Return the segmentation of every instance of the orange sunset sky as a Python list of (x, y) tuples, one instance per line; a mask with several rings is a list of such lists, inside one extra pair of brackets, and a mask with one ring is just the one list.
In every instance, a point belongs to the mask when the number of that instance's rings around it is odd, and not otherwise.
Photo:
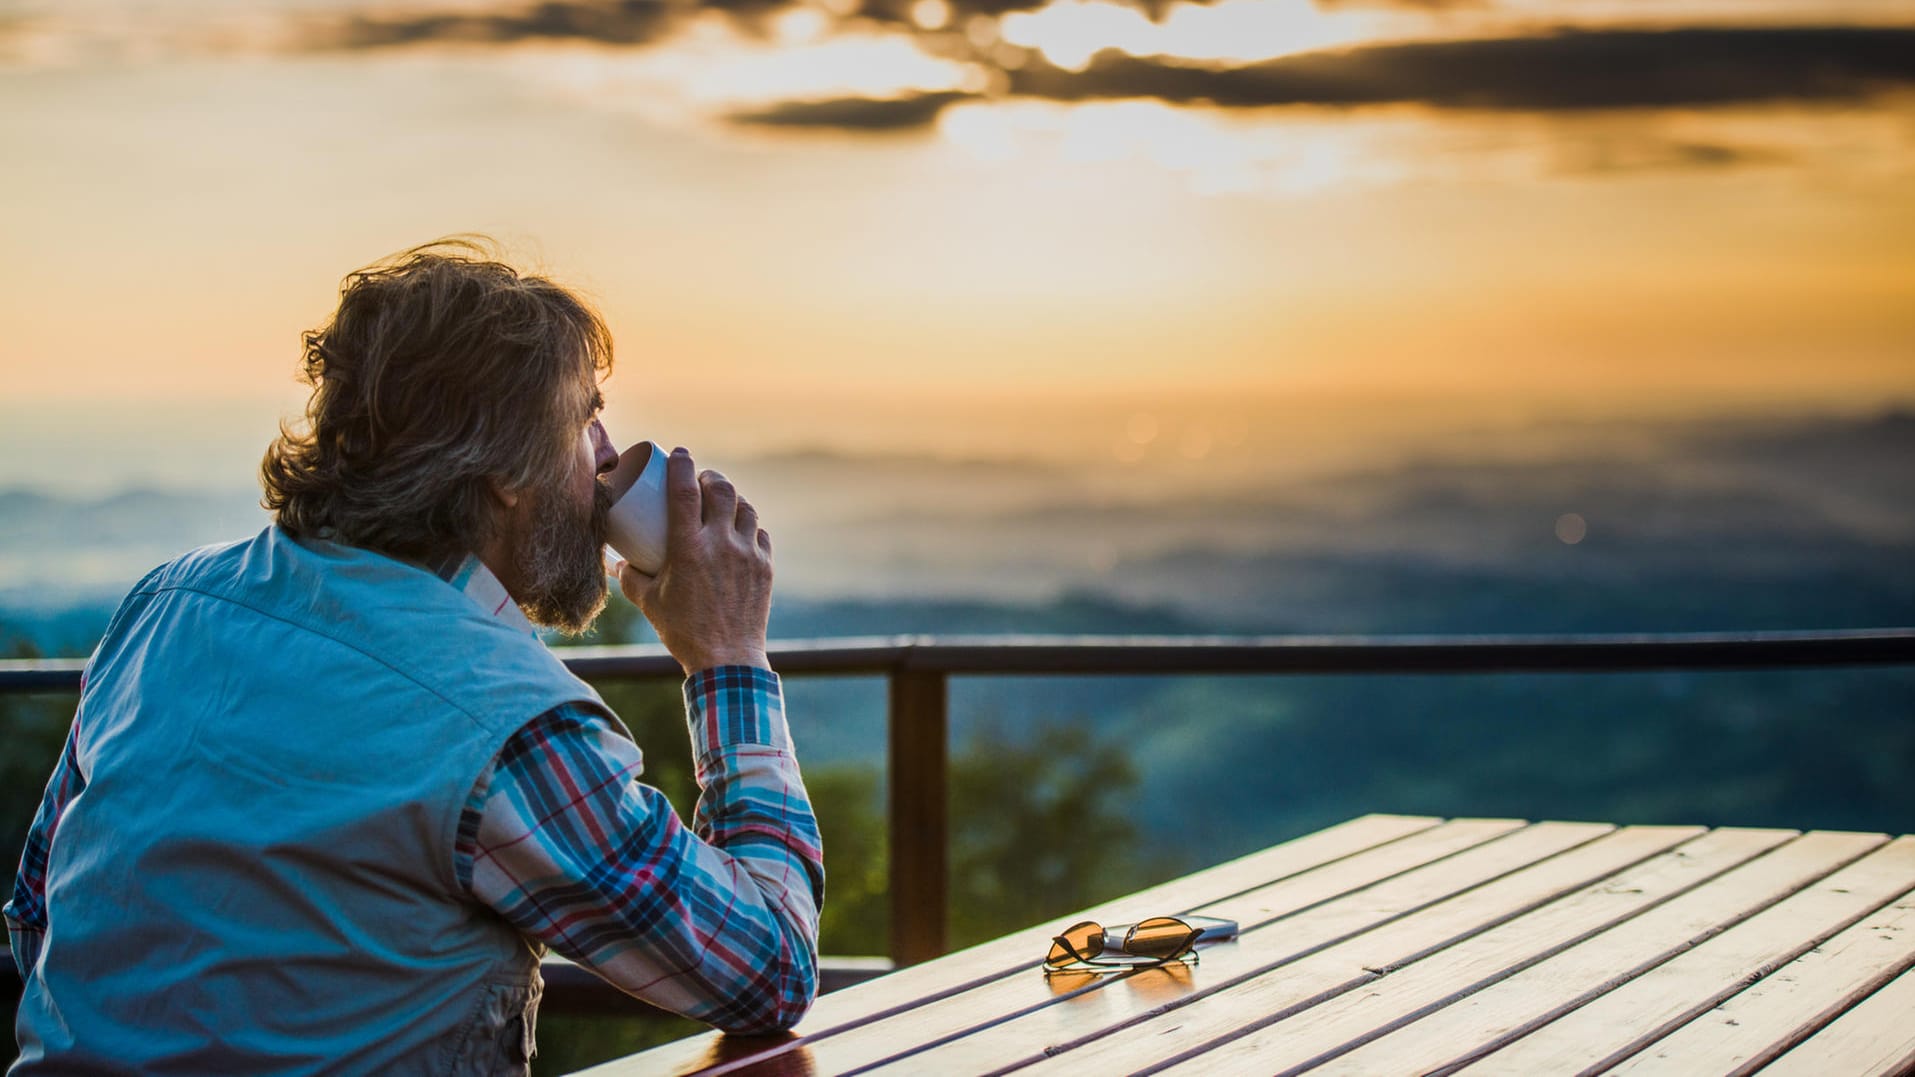
[[(1723, 408), (1873, 408), (1915, 396), (1915, 10), (1899, 0), (1219, 0), (1215, 4), (1057, 0), (736, 0), (729, 3), (441, 2), (15, 0), (0, 4), (0, 329), (0, 483), (32, 482), (35, 445), (98, 456), (120, 436), (254, 446), (228, 454), (249, 470), (275, 416), (298, 408), (297, 334), (325, 317), (342, 274), (385, 253), (450, 232), (480, 231), (598, 299), (618, 338), (621, 367), (607, 391), (620, 428), (743, 448), (809, 444), (1120, 448), (1140, 414), (1213, 414), (1221, 431), (1396, 407), (1625, 413)], [(120, 453), (100, 474), (140, 475), (140, 453)]]

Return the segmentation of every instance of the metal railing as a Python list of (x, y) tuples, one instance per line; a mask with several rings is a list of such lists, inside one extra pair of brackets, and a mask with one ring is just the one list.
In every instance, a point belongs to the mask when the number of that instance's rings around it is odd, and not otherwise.
[[(926, 960), (945, 952), (947, 872), (947, 777), (949, 677), (977, 675), (1266, 675), (1558, 673), (1741, 670), (1915, 664), (1915, 628), (1865, 630), (1705, 634), (1537, 636), (1333, 637), (898, 637), (787, 642), (773, 646), (771, 662), (783, 675), (864, 675), (885, 677), (888, 683), (888, 799), (890, 956), (898, 966)], [(676, 662), (658, 646), (563, 649), (567, 666), (586, 680), (675, 679), (682, 674)], [(0, 661), (0, 693), (77, 691), (83, 662), (76, 660)]]

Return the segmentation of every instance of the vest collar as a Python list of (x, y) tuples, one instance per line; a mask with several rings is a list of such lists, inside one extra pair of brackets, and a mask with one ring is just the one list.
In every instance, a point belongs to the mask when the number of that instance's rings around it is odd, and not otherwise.
[(467, 554), (461, 558), (453, 558), (437, 572), (439, 576), (470, 599), (487, 613), (512, 627), (529, 635), (536, 635), (536, 630), (496, 576), (476, 555)]

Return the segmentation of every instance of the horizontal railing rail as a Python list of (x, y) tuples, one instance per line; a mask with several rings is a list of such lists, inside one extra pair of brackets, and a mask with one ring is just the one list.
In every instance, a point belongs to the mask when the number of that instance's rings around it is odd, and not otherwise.
[[(769, 656), (780, 673), (807, 675), (886, 675), (903, 672), (969, 675), (1072, 674), (1472, 674), (1506, 672), (1619, 672), (1694, 669), (1746, 669), (1915, 664), (1915, 627), (1787, 632), (1540, 635), (1335, 636), (893, 636), (775, 642)], [(630, 679), (680, 676), (680, 665), (659, 645), (558, 648), (568, 667), (583, 678)], [(77, 691), (85, 660), (73, 658), (0, 659), (0, 694)]]
[[(901, 966), (935, 957), (946, 949), (948, 682), (950, 676), (1101, 675), (1422, 675), (1760, 670), (1794, 668), (1915, 665), (1915, 627), (1855, 630), (1681, 634), (1521, 636), (1226, 636), (1204, 637), (907, 636), (800, 641), (775, 644), (769, 657), (782, 675), (882, 676), (888, 681), (888, 827), (890, 858), (891, 959)], [(588, 680), (675, 678), (682, 672), (674, 659), (657, 645), (562, 649), (568, 668)], [(77, 691), (84, 663), (78, 659), (0, 660), (0, 694)], [(847, 979), (869, 970), (861, 965)]]

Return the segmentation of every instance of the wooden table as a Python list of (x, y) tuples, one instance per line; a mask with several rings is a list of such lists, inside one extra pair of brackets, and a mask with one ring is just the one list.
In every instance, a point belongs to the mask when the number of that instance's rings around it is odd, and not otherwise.
[[(1181, 1074), (1366, 1073), (1666, 1073), (1865, 1074), (1915, 1072), (1915, 836), (1753, 829), (1367, 816), (1070, 916), (822, 997), (796, 1032), (781, 1038), (693, 1037), (593, 1069), (594, 1075), (714, 1072), (762, 1074), (1162, 1072)], [(1080, 918), (1115, 924), (1163, 913), (1199, 913), (1240, 921), (1241, 938), (1204, 947), (1197, 963), (1111, 976), (1046, 979), (1038, 966), (1053, 933)]]

